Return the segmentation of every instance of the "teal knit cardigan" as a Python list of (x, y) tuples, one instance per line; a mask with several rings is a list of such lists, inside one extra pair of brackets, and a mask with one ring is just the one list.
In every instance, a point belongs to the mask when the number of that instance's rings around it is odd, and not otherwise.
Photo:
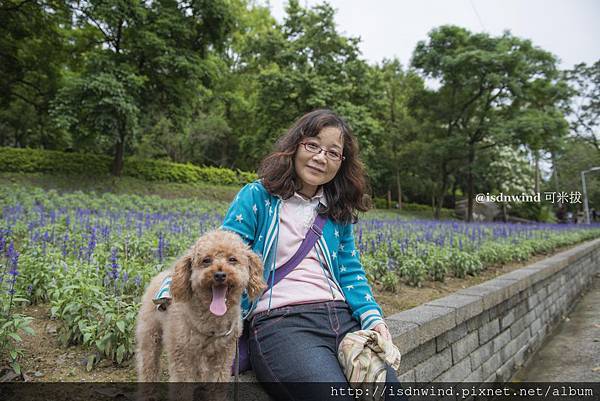
[[(352, 224), (339, 224), (329, 219), (323, 229), (323, 234), (316, 244), (333, 279), (342, 291), (353, 313), (352, 317), (359, 321), (363, 330), (370, 329), (383, 322), (382, 310), (374, 299), (355, 245)], [(279, 216), (282, 200), (279, 196), (271, 195), (259, 180), (243, 187), (232, 203), (220, 228), (238, 233), (263, 260), (265, 281), (276, 265), (276, 247), (279, 230)], [(242, 310), (243, 318), (247, 318), (256, 306), (258, 299), (250, 300), (245, 292), (242, 298)]]

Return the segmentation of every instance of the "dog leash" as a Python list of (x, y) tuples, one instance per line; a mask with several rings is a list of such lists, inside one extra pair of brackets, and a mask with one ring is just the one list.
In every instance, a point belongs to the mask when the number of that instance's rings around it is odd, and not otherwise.
[(239, 401), (239, 350), (238, 343), (239, 339), (236, 337), (235, 358), (235, 369), (234, 390), (234, 401)]
[[(234, 364), (235, 368), (234, 377), (234, 401), (239, 401), (239, 341), (238, 337), (236, 337), (235, 344), (235, 353)], [(224, 335), (228, 335), (232, 332), (233, 328), (233, 324), (230, 330)]]

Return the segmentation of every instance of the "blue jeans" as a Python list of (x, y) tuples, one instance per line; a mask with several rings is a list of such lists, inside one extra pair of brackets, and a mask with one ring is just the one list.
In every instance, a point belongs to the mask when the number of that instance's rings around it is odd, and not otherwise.
[[(347, 333), (360, 330), (360, 324), (352, 318), (349, 306), (343, 301), (329, 301), (283, 307), (261, 312), (252, 317), (250, 324), (249, 349), (251, 362), (257, 378), (263, 385), (268, 393), (277, 400), (318, 400), (333, 399), (337, 401), (346, 400), (355, 400), (356, 398), (347, 394), (345, 397), (332, 389), (338, 387), (346, 389), (350, 387), (337, 358), (338, 345)], [(398, 380), (395, 371), (388, 365), (387, 384), (398, 384)]]

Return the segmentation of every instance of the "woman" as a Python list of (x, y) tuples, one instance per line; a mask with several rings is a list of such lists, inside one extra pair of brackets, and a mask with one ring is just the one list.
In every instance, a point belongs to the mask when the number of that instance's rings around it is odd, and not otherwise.
[[(292, 385), (299, 382), (310, 383), (319, 382), (344, 383), (346, 379), (337, 359), (337, 347), (346, 333), (362, 329), (373, 329), (389, 340), (391, 336), (369, 286), (354, 241), (352, 226), (356, 221), (358, 212), (366, 211), (368, 207), (364, 197), (366, 186), (364, 170), (358, 158), (358, 146), (346, 122), (330, 110), (316, 110), (303, 116), (278, 140), (275, 151), (264, 159), (259, 172), (260, 180), (245, 186), (239, 193), (227, 213), (222, 228), (236, 232), (263, 258), (266, 279), (270, 271), (284, 264), (298, 250), (318, 211), (328, 217), (322, 236), (304, 259), (286, 276), (259, 299), (250, 300), (245, 296), (242, 303), (244, 318), (249, 319), (250, 329), (249, 347), (252, 365), (258, 379), (267, 385), (266, 390), (277, 399), (325, 399), (328, 395), (323, 393), (323, 387)], [(388, 366), (388, 383), (398, 382), (395, 372)], [(335, 399), (345, 399), (338, 394)]]

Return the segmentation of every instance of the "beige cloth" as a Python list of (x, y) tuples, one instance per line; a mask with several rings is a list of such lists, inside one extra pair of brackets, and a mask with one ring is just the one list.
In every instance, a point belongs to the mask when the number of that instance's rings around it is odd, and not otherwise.
[(347, 379), (351, 383), (385, 383), (387, 371), (385, 365), (387, 362), (395, 371), (400, 367), (401, 355), (398, 349), (391, 341), (385, 340), (381, 334), (373, 330), (360, 330), (346, 335), (341, 342), (338, 349), (338, 359), (343, 369)]

